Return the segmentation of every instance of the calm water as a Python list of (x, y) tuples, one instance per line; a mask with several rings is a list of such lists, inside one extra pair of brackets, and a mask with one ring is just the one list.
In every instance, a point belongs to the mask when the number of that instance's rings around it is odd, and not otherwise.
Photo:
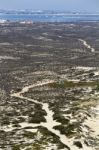
[(97, 15), (64, 15), (60, 14), (56, 15), (48, 14), (49, 15), (43, 14), (39, 14), (41, 15), (35, 14), (23, 14), (25, 15), (21, 14), (0, 14), (0, 19), (3, 19), (13, 21), (17, 21), (30, 20), (40, 22), (38, 21), (43, 22), (68, 22), (83, 21), (99, 21), (99, 14)]

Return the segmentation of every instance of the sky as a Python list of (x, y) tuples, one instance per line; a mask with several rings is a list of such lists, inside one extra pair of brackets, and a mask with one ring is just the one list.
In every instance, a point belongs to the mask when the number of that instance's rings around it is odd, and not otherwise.
[(0, 0), (0, 9), (9, 9), (14, 10), (18, 9), (20, 10), (25, 9), (42, 10), (52, 10), (69, 11), (73, 11), (71, 12), (75, 11), (78, 12), (76, 11), (87, 12), (99, 12), (99, 0)]

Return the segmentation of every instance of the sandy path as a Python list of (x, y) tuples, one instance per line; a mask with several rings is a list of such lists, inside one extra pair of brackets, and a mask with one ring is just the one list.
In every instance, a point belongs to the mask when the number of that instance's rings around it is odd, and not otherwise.
[(94, 51), (96, 50), (92, 47), (90, 47), (92, 46), (88, 44), (85, 40), (81, 39), (79, 39), (80, 43), (81, 41), (85, 47), (91, 50), (92, 53), (96, 52)]
[[(53, 127), (57, 125), (59, 125), (62, 123), (56, 122), (53, 118), (54, 111), (53, 113), (53, 111), (49, 109), (49, 105), (46, 103), (39, 102), (36, 100), (26, 97), (25, 97), (21, 95), (29, 91), (29, 89), (33, 88), (34, 87), (45, 85), (49, 83), (53, 83), (55, 81), (49, 80), (45, 80), (47, 81), (43, 81), (36, 84), (31, 85), (24, 87), (23, 88), (20, 92), (15, 93), (11, 94), (11, 97), (16, 97), (22, 99), (27, 100), (34, 103), (39, 104), (43, 105), (42, 106), (42, 109), (46, 111), (45, 112), (48, 114), (45, 117), (46, 121), (45, 123), (41, 122), (40, 124), (35, 124), (35, 126), (41, 126), (46, 128), (51, 132), (55, 134), (57, 136), (58, 136), (61, 142), (62, 143), (66, 146), (68, 150), (79, 150), (79, 148), (74, 145), (73, 144), (74, 139), (69, 139), (64, 135), (59, 132), (59, 131), (54, 129)], [(87, 147), (84, 143), (82, 139), (79, 141), (82, 143), (83, 147), (82, 149), (85, 150), (94, 150), (90, 147)], [(22, 125), (25, 126), (25, 127), (29, 125), (30, 124), (25, 125), (27, 124)]]

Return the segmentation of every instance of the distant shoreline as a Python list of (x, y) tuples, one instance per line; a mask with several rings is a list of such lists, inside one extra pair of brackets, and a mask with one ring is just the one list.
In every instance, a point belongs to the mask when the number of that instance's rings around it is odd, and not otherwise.
[(67, 21), (69, 22), (63, 21), (39, 21), (25, 20), (8, 20), (0, 19), (0, 25), (3, 24), (11, 24), (15, 23), (18, 24), (16, 23), (20, 24), (24, 24), (22, 25), (26, 24), (30, 25), (28, 24), (37, 24), (35, 23), (40, 24), (80, 24), (85, 23), (83, 24), (90, 23), (99, 23), (99, 20), (97, 21), (88, 20), (90, 21), (80, 21), (82, 20), (78, 21), (69, 21), (71, 22)]
[(0, 20), (7, 20), (12, 22), (15, 21), (13, 22), (18, 21), (26, 21), (41, 22), (98, 22), (99, 20), (99, 14), (72, 14), (58, 13), (54, 14), (48, 13), (43, 13), (37, 14), (39, 13), (30, 14), (26, 13), (28, 14), (21, 14), (23, 13), (19, 14), (15, 13), (11, 14), (4, 13), (0, 13)]

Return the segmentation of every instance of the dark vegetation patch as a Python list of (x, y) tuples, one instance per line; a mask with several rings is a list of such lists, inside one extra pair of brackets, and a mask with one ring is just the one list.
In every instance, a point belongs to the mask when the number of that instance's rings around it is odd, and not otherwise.
[(68, 81), (64, 81), (60, 82), (56, 82), (47, 84), (50, 86), (48, 87), (55, 88), (68, 88), (81, 87), (87, 87), (85, 86), (89, 87), (89, 86), (93, 87), (97, 85), (97, 82), (96, 81), (86, 82), (85, 81), (74, 83), (76, 82)]
[(46, 122), (46, 120), (44, 116), (46, 116), (47, 115), (45, 111), (45, 110), (42, 109), (42, 105), (36, 104), (34, 108), (34, 113), (29, 115), (28, 122), (31, 123), (37, 123)]
[(82, 143), (79, 141), (75, 141), (74, 144), (75, 145), (80, 149), (84, 148), (83, 147)]
[(79, 133), (77, 133), (77, 128), (79, 128), (79, 123), (73, 123), (75, 124), (70, 124), (63, 126), (65, 125), (59, 125), (54, 127), (55, 130), (59, 130), (61, 134), (63, 134), (69, 137), (71, 137)]

